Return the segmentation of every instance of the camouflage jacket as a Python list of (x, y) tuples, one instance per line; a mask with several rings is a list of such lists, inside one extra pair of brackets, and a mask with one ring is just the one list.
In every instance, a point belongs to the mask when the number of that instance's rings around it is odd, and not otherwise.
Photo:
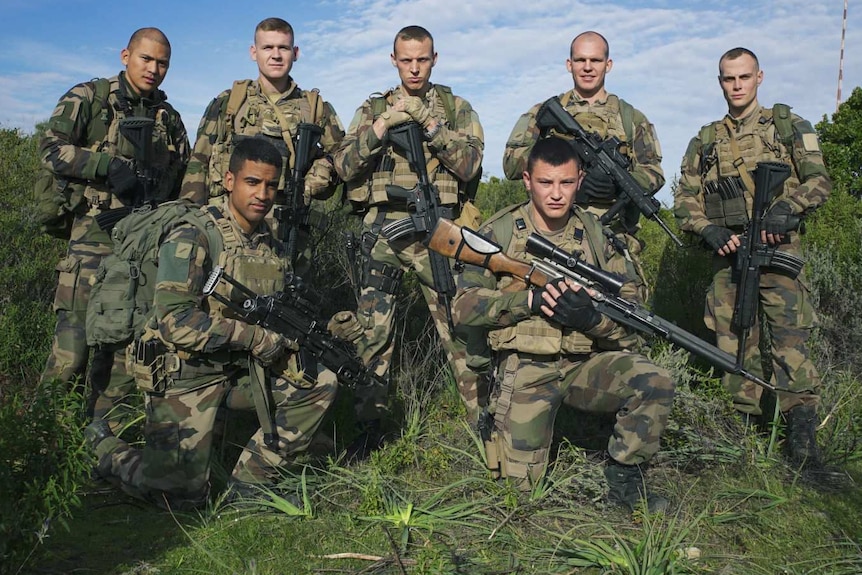
[[(410, 169), (405, 155), (399, 150), (393, 150), (386, 138), (379, 140), (371, 127), (376, 118), (372, 98), (368, 98), (356, 112), (345, 137), (334, 156), (335, 169), (348, 186), (348, 197), (358, 204), (385, 203), (384, 185), (392, 184), (411, 189), (417, 182), (417, 177)], [(424, 144), (430, 180), (437, 185), (443, 203), (454, 203), (453, 196), (457, 197), (458, 191), (479, 172), (483, 158), (484, 136), (478, 116), (467, 101), (454, 95), (454, 126), (448, 122), (442, 99), (434, 85), (424, 97), (432, 115), (443, 125), (434, 138)], [(382, 96), (390, 107), (401, 96), (401, 86), (388, 91)]]
[[(195, 355), (234, 351), (246, 351), (250, 348), (253, 332), (251, 325), (235, 317), (219, 303), (203, 296), (203, 287), (214, 265), (225, 263), (224, 251), (234, 251), (233, 256), (252, 256), (252, 265), (260, 266), (269, 260), (280, 266), (280, 259), (276, 252), (280, 246), (272, 238), (268, 225), (263, 221), (252, 234), (243, 233), (223, 197), (212, 201), (223, 216), (220, 223), (242, 244), (231, 249), (224, 232), (218, 224), (212, 232), (219, 234), (224, 248), (219, 254), (208, 233), (194, 223), (181, 223), (170, 232), (160, 247), (154, 302), (154, 316), (159, 338), (171, 348)], [(244, 298), (222, 280), (217, 289), (231, 299)]]
[(92, 209), (105, 209), (122, 205), (108, 193), (105, 179), (108, 172), (108, 165), (113, 156), (118, 156), (131, 160), (134, 156), (134, 149), (119, 133), (118, 124), (122, 118), (136, 115), (154, 118), (152, 166), (160, 176), (156, 194), (161, 201), (177, 198), (185, 167), (190, 155), (187, 133), (179, 114), (168, 102), (164, 92), (157, 90), (148, 98), (141, 98), (125, 82), (125, 72), (108, 79), (110, 87), (107, 99), (102, 106), (100, 118), (91, 118), (92, 104), (96, 96), (95, 80), (76, 85), (60, 99), (48, 123), (48, 127), (40, 146), (41, 160), (46, 167), (60, 177), (87, 181), (85, 196)]
[[(653, 194), (664, 185), (665, 179), (661, 165), (662, 156), (659, 142), (654, 127), (640, 110), (632, 108), (632, 127), (623, 127), (623, 116), (619, 112), (621, 99), (610, 93), (606, 99), (591, 104), (579, 97), (573, 90), (559, 96), (565, 108), (584, 128), (588, 132), (598, 132), (603, 138), (615, 136), (625, 143), (623, 151), (631, 162), (630, 172), (639, 185)], [(503, 166), (506, 177), (513, 180), (520, 180), (525, 169), (530, 150), (542, 135), (536, 124), (536, 116), (542, 104), (538, 103), (519, 118), (507, 141), (503, 159)], [(627, 133), (632, 134), (630, 143)]]
[[(630, 346), (635, 342), (628, 330), (607, 317), (602, 315), (601, 322), (584, 335), (568, 329), (560, 329), (559, 325), (532, 313), (528, 303), (528, 288), (517, 289), (517, 279), (503, 274), (497, 275), (487, 269), (468, 264), (458, 278), (457, 292), (452, 304), (453, 320), (457, 324), (484, 328), (490, 330), (503, 330), (521, 324), (531, 324), (521, 342), (554, 334), (563, 339), (563, 349), (576, 347), (579, 354), (599, 349), (613, 349)], [(589, 263), (611, 271), (627, 275), (631, 273), (623, 256), (614, 250), (601, 233), (601, 227), (596, 217), (575, 206), (575, 211), (564, 230), (546, 237), (556, 245), (572, 253), (577, 252)], [(520, 261), (527, 261), (531, 258), (525, 251), (526, 235), (536, 229), (530, 222), (530, 203), (512, 206), (491, 217), (480, 233), (485, 237), (501, 245), (505, 254)], [(500, 219), (510, 213), (513, 230), (509, 238), (499, 238), (494, 230), (504, 223)], [(620, 295), (635, 302), (639, 299), (635, 284), (630, 281), (624, 284)], [(517, 343), (519, 335), (508, 335), (497, 347), (512, 347), (507, 342)], [(589, 230), (584, 224), (584, 218), (591, 225)]]
[[(281, 117), (288, 123), (289, 139), (295, 137), (295, 127), (301, 122), (315, 123), (323, 129), (320, 144), (325, 155), (331, 155), (344, 136), (343, 127), (333, 107), (320, 97), (317, 110), (311, 110), (307, 91), (301, 90), (291, 77), (289, 87), (276, 102), (278, 113), (270, 100), (263, 94), (257, 81), (246, 81), (247, 93), (228, 126), (227, 109), (232, 90), (228, 89), (219, 94), (207, 107), (198, 129), (195, 145), (182, 186), (182, 196), (201, 204), (206, 203), (208, 198), (223, 193), (222, 180), (232, 149), (232, 135), (251, 136), (260, 134), (268, 136), (284, 157), (284, 170), (278, 190), (283, 191), (293, 161), (284, 138)], [(330, 186), (315, 196), (324, 199), (333, 193), (337, 184), (333, 172)], [(315, 159), (314, 164), (332, 173), (330, 161), (326, 156)], [(276, 204), (284, 203), (282, 197), (276, 197)]]

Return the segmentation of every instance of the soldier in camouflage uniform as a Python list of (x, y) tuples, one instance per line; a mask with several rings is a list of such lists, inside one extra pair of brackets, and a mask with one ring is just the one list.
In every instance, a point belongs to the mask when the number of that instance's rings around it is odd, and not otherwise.
[[(728, 113), (723, 119), (704, 126), (699, 135), (691, 140), (682, 163), (680, 184), (675, 197), (675, 213), (681, 229), (699, 235), (714, 253), (715, 277), (706, 298), (705, 323), (716, 332), (718, 347), (733, 354), (737, 351), (738, 339), (730, 326), (737, 291), (731, 275), (734, 257), (753, 205), (754, 185), (751, 174), (759, 161), (786, 162), (793, 169), (781, 192), (773, 201), (765, 217), (763, 240), (790, 254), (801, 256), (801, 244), (798, 230), (790, 228), (790, 216), (806, 216), (828, 199), (831, 187), (816, 134), (809, 122), (790, 112), (787, 106), (777, 104), (771, 109), (762, 107), (757, 100), (757, 89), (763, 78), (756, 55), (744, 48), (734, 48), (720, 57), (718, 78), (728, 105)], [(815, 441), (816, 412), (820, 382), (817, 370), (809, 358), (810, 350), (808, 343), (815, 318), (804, 274), (794, 279), (764, 268), (760, 280), (760, 307), (770, 329), (773, 383), (779, 390), (790, 390), (797, 393), (778, 392), (779, 406), (787, 421), (789, 455), (795, 463), (818, 464), (821, 457)], [(727, 374), (722, 381), (733, 396), (734, 405), (746, 422), (761, 414), (761, 388), (738, 376)], [(756, 323), (745, 349), (745, 368), (758, 375), (764, 373)]]
[[(140, 201), (133, 146), (119, 132), (120, 120), (133, 116), (146, 116), (155, 120), (151, 169), (159, 177), (155, 187), (155, 199), (159, 202), (177, 198), (189, 152), (189, 141), (180, 116), (166, 100), (166, 95), (159, 88), (168, 70), (171, 53), (170, 43), (162, 32), (154, 28), (143, 28), (133, 34), (120, 56), (126, 70), (109, 79), (99, 79), (76, 85), (60, 99), (52, 115), (40, 147), (43, 164), (57, 176), (83, 189), (82, 202), (73, 208), (74, 215), (67, 255), (57, 266), (59, 277), (54, 304), (57, 321), (51, 352), (42, 375), (43, 380), (54, 378), (71, 382), (85, 374), (89, 353), (85, 331), (85, 319), (92, 279), (103, 257), (111, 253), (112, 245), (110, 233), (101, 229), (95, 222), (96, 215)], [(113, 368), (113, 376), (125, 378), (123, 351), (96, 349), (89, 378), (93, 398), (106, 387)], [(90, 117), (100, 92), (106, 95), (98, 117)], [(97, 417), (111, 407), (109, 403), (95, 409)]]
[[(605, 88), (605, 76), (612, 68), (613, 62), (609, 57), (609, 47), (605, 38), (596, 32), (588, 31), (575, 36), (570, 47), (570, 58), (565, 62), (574, 82), (574, 88), (558, 97), (562, 105), (588, 133), (598, 133), (602, 138), (617, 137), (623, 144), (620, 152), (630, 160), (629, 172), (639, 185), (651, 194), (657, 193), (665, 183), (661, 162), (661, 151), (654, 127), (644, 114), (616, 95), (608, 93)], [(538, 103), (521, 116), (510, 134), (504, 151), (503, 166), (506, 177), (515, 181), (522, 177), (530, 150), (539, 139), (551, 134), (542, 132), (536, 125), (536, 116), (542, 103)], [(575, 199), (576, 204), (600, 216), (613, 206), (620, 193), (612, 179), (601, 170), (587, 168), (587, 173)], [(631, 256), (639, 264), (638, 255), (642, 250), (642, 244), (632, 236), (638, 229), (639, 211), (631, 205), (622, 216), (623, 221), (615, 220), (611, 226), (626, 243)], [(640, 287), (645, 300), (647, 295), (645, 282), (640, 278)]]
[[(320, 371), (319, 381), (310, 383), (296, 374), (295, 355), (286, 352), (299, 349), (295, 342), (260, 326), (245, 323), (221, 302), (203, 295), (204, 283), (215, 264), (257, 293), (272, 293), (284, 286), (284, 264), (279, 251), (282, 245), (273, 239), (264, 218), (272, 207), (282, 166), (280, 152), (263, 139), (253, 138), (236, 144), (224, 181), (227, 194), (191, 215), (172, 230), (160, 248), (153, 317), (144, 336), (132, 345), (136, 350), (132, 368), (139, 385), (146, 393), (145, 445), (141, 450), (112, 435), (105, 421), (92, 422), (85, 435), (98, 456), (98, 473), (119, 482), (128, 494), (164, 505), (195, 506), (202, 504), (208, 495), (214, 424), (218, 408), (257, 409), (263, 425), (245, 447), (231, 475), (231, 487), (240, 494), (253, 492), (256, 486), (271, 485), (290, 456), (306, 448), (334, 398), (338, 384), (332, 371)], [(215, 292), (240, 303), (247, 297), (222, 280)], [(275, 432), (275, 442), (267, 442), (265, 433)], [(264, 387), (272, 397), (266, 404)]]
[[(521, 488), (529, 488), (546, 470), (556, 414), (562, 403), (584, 410), (616, 414), (616, 424), (608, 445), (610, 460), (604, 472), (610, 486), (609, 499), (633, 510), (645, 502), (650, 511), (664, 510), (668, 501), (643, 489), (643, 467), (658, 450), (674, 397), (674, 385), (668, 372), (629, 350), (634, 340), (631, 333), (597, 311), (587, 291), (570, 282), (551, 282), (543, 288), (528, 289), (521, 280), (469, 265), (460, 276), (453, 308), (456, 323), (489, 329), (488, 340), (494, 356), (495, 386), (489, 411), (493, 417), (493, 433), (486, 444), (490, 469), (516, 480)], [(534, 231), (556, 245), (605, 270), (626, 274), (629, 279), (620, 291), (622, 296), (637, 302), (639, 293), (631, 278), (633, 272), (623, 253), (605, 237), (597, 217), (572, 203), (583, 177), (575, 151), (563, 138), (549, 137), (534, 144), (523, 177), (530, 199), (527, 203), (507, 208), (491, 218), (480, 233), (502, 246), (503, 254), (527, 262), (526, 239)]]
[[(318, 151), (306, 175), (304, 193), (306, 206), (313, 200), (325, 200), (333, 194), (338, 183), (330, 155), (344, 136), (342, 124), (332, 106), (321, 97), (317, 90), (301, 90), (290, 74), (293, 64), (299, 57), (299, 47), (294, 44), (294, 31), (289, 23), (279, 18), (266, 18), (255, 28), (254, 43), (250, 48), (251, 59), (257, 63), (259, 74), (257, 80), (237, 80), (231, 89), (223, 91), (209, 104), (200, 123), (195, 144), (182, 186), (182, 195), (202, 205), (223, 193), (223, 179), (231, 152), (237, 141), (250, 136), (266, 137), (281, 151), (284, 162), (284, 170), (280, 177), (276, 205), (286, 205), (285, 182), (292, 170), (295, 155), (294, 140), (298, 124), (304, 122), (317, 125), (323, 130)], [(301, 274), (307, 271), (309, 254), (305, 250), (297, 271)], [(307, 229), (300, 232), (300, 253), (308, 242)], [(270, 214), (267, 220), (279, 238), (277, 223)]]
[[(391, 61), (399, 72), (401, 84), (378, 97), (368, 98), (357, 111), (344, 140), (335, 155), (335, 168), (348, 187), (348, 197), (363, 218), (362, 252), (364, 260), (358, 316), (367, 330), (359, 350), (364, 361), (380, 375), (387, 375), (394, 350), (395, 297), (403, 271), (414, 269), (453, 371), (461, 394), (473, 418), (477, 415), (479, 405), (477, 377), (467, 366), (463, 341), (454, 341), (449, 329), (447, 310), (438, 308), (427, 251), (418, 235), (390, 242), (380, 236), (381, 226), (408, 216), (405, 205), (391, 202), (384, 187), (391, 184), (410, 189), (418, 183), (417, 175), (411, 170), (405, 152), (388, 144), (387, 133), (390, 128), (408, 121), (415, 121), (425, 128), (423, 145), (430, 179), (439, 192), (441, 205), (456, 219), (467, 200), (465, 192), (468, 183), (479, 175), (484, 147), (483, 132), (477, 115), (465, 99), (452, 95), (451, 88), (430, 83), (430, 76), (437, 59), (432, 36), (421, 26), (407, 26), (395, 36)], [(385, 408), (386, 398), (384, 389), (381, 395), (358, 398), (357, 411), (358, 419), (375, 427)]]

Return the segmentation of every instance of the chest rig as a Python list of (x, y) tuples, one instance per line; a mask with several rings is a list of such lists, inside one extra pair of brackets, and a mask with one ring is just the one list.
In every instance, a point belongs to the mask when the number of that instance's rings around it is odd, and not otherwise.
[(789, 109), (786, 105), (777, 104), (771, 109), (760, 108), (750, 119), (734, 124), (729, 117), (703, 127), (700, 134), (701, 146), (701, 163), (700, 167), (706, 216), (713, 224), (739, 231), (747, 225), (752, 208), (754, 191), (751, 176), (758, 162), (768, 161), (785, 163), (791, 166), (791, 176), (784, 182), (784, 194), (799, 186), (799, 179), (792, 162), (793, 132)]

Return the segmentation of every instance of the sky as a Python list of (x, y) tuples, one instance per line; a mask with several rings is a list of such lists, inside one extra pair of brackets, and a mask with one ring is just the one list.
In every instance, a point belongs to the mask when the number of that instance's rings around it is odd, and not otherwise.
[[(31, 132), (36, 123), (48, 119), (57, 101), (72, 85), (96, 77), (108, 77), (121, 71), (120, 54), (133, 30), (152, 25), (165, 31), (172, 45), (171, 67), (161, 87), (182, 116), (192, 142), (206, 104), (235, 80), (258, 76), (248, 51), (257, 22), (273, 15), (291, 22), (301, 54), (291, 73), (302, 89), (316, 88), (335, 108), (346, 129), (359, 105), (371, 94), (396, 86), (399, 78), (389, 59), (395, 34), (403, 25), (420, 24), (432, 32), (439, 57), (431, 81), (448, 85), (478, 112), (485, 134), (484, 174), (501, 177), (504, 144), (518, 117), (534, 104), (573, 88), (565, 63), (572, 38), (584, 30), (596, 30), (608, 38), (613, 66), (605, 86), (645, 113), (655, 126), (663, 152), (663, 167), (668, 182), (657, 196), (666, 206), (672, 203), (670, 188), (688, 142), (704, 124), (722, 118), (727, 108), (717, 81), (717, 58), (730, 47), (743, 46), (757, 53), (765, 77), (758, 94), (761, 104), (785, 103), (813, 124), (836, 111), (843, 4), (842, 0), (712, 0), (706, 3), (695, 0), (535, 0), (515, 2), (508, 0), (258, 0), (254, 2), (182, 0), (108, 4), (86, 0), (0, 0), (4, 42), (0, 43), (0, 126)], [(849, 4), (841, 100), (862, 84), (862, 6)]]

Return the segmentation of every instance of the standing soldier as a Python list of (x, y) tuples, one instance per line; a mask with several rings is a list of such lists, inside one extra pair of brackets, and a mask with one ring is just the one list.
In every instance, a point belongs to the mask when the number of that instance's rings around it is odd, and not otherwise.
[[(189, 154), (189, 141), (180, 116), (168, 102), (165, 93), (158, 89), (167, 74), (171, 53), (169, 41), (158, 28), (143, 28), (136, 31), (120, 54), (125, 70), (112, 78), (92, 80), (75, 86), (61, 98), (53, 113), (40, 148), (43, 165), (53, 174), (53, 180), (67, 186), (66, 198), (71, 202), (65, 207), (71, 214), (71, 229), (67, 254), (58, 265), (59, 278), (54, 304), (57, 320), (52, 349), (42, 376), (43, 380), (54, 378), (69, 382), (84, 375), (89, 355), (85, 333), (86, 310), (93, 277), (103, 257), (111, 253), (112, 245), (109, 224), (102, 230), (95, 217), (113, 210), (124, 213), (123, 209), (154, 201), (160, 203), (177, 197)], [(89, 377), (92, 401), (106, 387), (112, 371), (119, 377), (125, 377), (124, 350), (95, 349)], [(135, 160), (136, 150), (123, 128), (123, 120), (134, 117), (145, 117), (154, 121), (148, 167)], [(110, 407), (110, 402), (102, 409), (96, 406), (97, 418)], [(143, 189), (148, 189), (152, 197), (144, 198)], [(139, 147), (149, 142), (137, 142)]]
[[(437, 58), (431, 33), (419, 26), (406, 26), (399, 31), (394, 40), (391, 62), (397, 68), (401, 83), (378, 97), (371, 97), (357, 110), (347, 135), (335, 155), (335, 168), (348, 187), (347, 194), (357, 212), (363, 216), (361, 291), (358, 316), (367, 331), (358, 351), (363, 360), (382, 377), (389, 371), (394, 347), (395, 296), (404, 270), (416, 270), (422, 290), (455, 376), (461, 396), (472, 416), (478, 415), (477, 376), (468, 369), (463, 343), (454, 341), (449, 329), (448, 310), (441, 308), (434, 290), (428, 252), (417, 235), (390, 242), (379, 234), (383, 226), (408, 216), (406, 203), (390, 200), (385, 189), (389, 184), (411, 189), (417, 184), (418, 176), (411, 168), (404, 150), (392, 146), (387, 135), (390, 128), (409, 121), (416, 121), (424, 131), (422, 146), (430, 180), (439, 192), (440, 202), (450, 218), (458, 218), (478, 184), (484, 147), (483, 132), (477, 115), (467, 101), (453, 94), (449, 87), (429, 82)], [(357, 413), (361, 425), (376, 431), (386, 404), (385, 389), (378, 396), (358, 398)]]
[[(562, 105), (588, 133), (595, 133), (604, 139), (616, 137), (623, 143), (619, 151), (631, 162), (628, 170), (640, 186), (653, 195), (661, 189), (665, 181), (661, 164), (661, 150), (654, 128), (645, 115), (623, 99), (605, 90), (605, 76), (612, 68), (613, 62), (609, 57), (609, 44), (602, 35), (593, 31), (586, 31), (576, 36), (572, 41), (566, 65), (574, 80), (574, 88), (558, 97)], [(536, 116), (541, 106), (540, 102), (519, 118), (508, 139), (504, 153), (503, 164), (506, 177), (513, 180), (521, 179), (531, 147), (540, 139), (551, 134), (541, 132), (536, 123)], [(619, 190), (611, 178), (601, 170), (585, 166), (586, 174), (575, 198), (577, 205), (600, 216), (612, 207), (619, 195)], [(632, 205), (625, 210), (620, 220), (612, 223), (614, 231), (621, 234), (634, 261), (642, 249), (641, 243), (632, 236), (638, 229), (639, 211)], [(641, 288), (646, 299), (645, 285), (641, 278)], [(555, 134), (570, 139), (568, 134)]]
[[(256, 26), (250, 56), (257, 63), (259, 74), (257, 80), (236, 80), (231, 89), (223, 91), (209, 104), (200, 123), (194, 148), (182, 187), (182, 196), (202, 205), (224, 193), (223, 182), (232, 150), (239, 140), (250, 136), (265, 137), (282, 153), (284, 164), (275, 201), (276, 207), (288, 204), (285, 188), (296, 158), (295, 138), (299, 123), (311, 123), (323, 129), (313, 157), (313, 162), (305, 175), (304, 204), (309, 206), (312, 198), (323, 201), (335, 192), (337, 177), (332, 165), (331, 153), (344, 136), (343, 127), (332, 106), (321, 97), (317, 90), (301, 90), (290, 74), (294, 63), (299, 58), (300, 50), (294, 43), (294, 31), (291, 25), (281, 18), (266, 18)], [(300, 249), (307, 244), (308, 225), (300, 230)], [(303, 274), (309, 265), (307, 251), (297, 271)], [(279, 230), (277, 221), (269, 220), (278, 238), (286, 230)]]
[[(489, 467), (527, 490), (545, 474), (556, 414), (562, 403), (584, 410), (617, 414), (614, 432), (608, 443), (609, 462), (605, 470), (611, 501), (633, 510), (643, 504), (651, 512), (665, 510), (668, 501), (644, 488), (644, 467), (658, 450), (674, 397), (674, 386), (669, 373), (641, 355), (629, 351), (634, 339), (625, 327), (602, 315), (594, 306), (585, 288), (564, 281), (552, 282), (542, 288), (528, 289), (522, 280), (470, 265), (461, 275), (453, 308), (456, 323), (490, 330), (488, 340), (494, 356), (495, 384), (488, 411), (494, 420), (487, 450)], [(637, 302), (638, 292), (628, 273), (624, 254), (607, 238), (597, 217), (573, 203), (584, 176), (574, 149), (563, 138), (551, 137), (537, 142), (530, 152), (523, 177), (530, 201), (504, 209), (489, 220), (481, 234), (500, 245), (505, 256), (529, 262), (526, 246), (530, 233), (537, 233), (560, 248), (603, 270), (628, 275), (619, 295)]]
[[(675, 214), (682, 230), (698, 234), (714, 253), (715, 277), (706, 298), (705, 323), (716, 332), (719, 348), (736, 354), (739, 339), (730, 326), (737, 293), (731, 271), (742, 233), (752, 212), (754, 185), (751, 174), (759, 161), (781, 162), (790, 165), (792, 172), (765, 215), (763, 240), (789, 254), (801, 255), (800, 236), (794, 223), (824, 203), (832, 190), (816, 134), (809, 122), (790, 112), (789, 106), (778, 104), (766, 109), (757, 102), (757, 90), (764, 77), (755, 54), (746, 48), (733, 48), (720, 57), (718, 79), (728, 105), (728, 114), (721, 120), (705, 125), (689, 145), (681, 166), (681, 181), (675, 197)], [(809, 340), (815, 317), (803, 274), (795, 279), (764, 267), (760, 280), (760, 307), (770, 329), (772, 376), (781, 410), (787, 421), (787, 453), (793, 463), (818, 467), (821, 459), (815, 436), (820, 382), (818, 372), (809, 358)], [(748, 424), (761, 414), (761, 388), (735, 375), (724, 375), (723, 383), (733, 396), (734, 406)], [(745, 349), (745, 368), (759, 376), (763, 373), (757, 322)]]
[[(223, 179), (227, 194), (183, 218), (161, 245), (155, 291), (154, 316), (138, 343), (134, 361), (135, 378), (146, 393), (145, 446), (140, 450), (113, 436), (105, 421), (93, 421), (84, 434), (97, 455), (99, 475), (117, 480), (128, 494), (169, 507), (203, 505), (209, 495), (213, 432), (217, 410), (222, 406), (234, 409), (256, 409), (262, 424), (243, 450), (229, 481), (235, 496), (247, 495), (277, 482), (279, 470), (293, 454), (306, 449), (335, 396), (337, 380), (330, 370), (321, 371), (317, 383), (295, 376), (297, 343), (261, 326), (246, 323), (220, 301), (204, 295), (204, 286), (215, 264), (257, 293), (271, 294), (283, 287), (285, 263), (264, 219), (272, 207), (282, 167), (280, 152), (263, 139), (250, 138), (236, 144)], [(220, 297), (241, 304), (246, 296), (223, 280), (214, 289)]]

